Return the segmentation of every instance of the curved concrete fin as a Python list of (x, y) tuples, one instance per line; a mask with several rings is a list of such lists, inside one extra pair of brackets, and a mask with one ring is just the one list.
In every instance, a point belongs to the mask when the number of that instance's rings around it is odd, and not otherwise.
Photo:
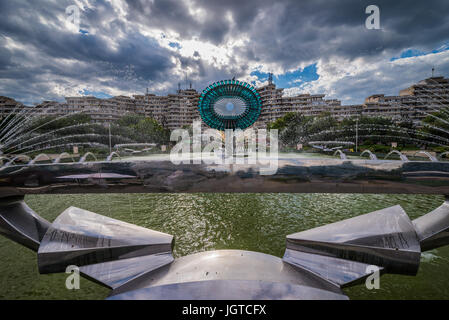
[(23, 197), (13, 197), (9, 198), (0, 199), (0, 234), (1, 234), (18, 243), (35, 251), (37, 251), (46, 231), (50, 226), (49, 222), (38, 215), (30, 208), (26, 204), (23, 200)]
[[(363, 281), (366, 278), (372, 273), (371, 265), (363, 263), (342, 259), (321, 255), (312, 254), (288, 249), (284, 253), (283, 261), (293, 266), (311, 273), (330, 282), (335, 285), (342, 287), (353, 285)], [(378, 267), (379, 272), (384, 268)]]
[(370, 265), (375, 265), (384, 268), (386, 272), (416, 275), (419, 265), (421, 249), (415, 229), (409, 218), (400, 206), (395, 206), (341, 221), (287, 236), (287, 249), (315, 254), (364, 263)]
[(449, 244), (449, 199), (446, 198), (445, 202), (439, 207), (427, 214), (412, 221), (416, 230), (421, 246), (422, 250), (425, 251), (433, 249)]
[(83, 275), (92, 280), (100, 283), (112, 289), (115, 289), (123, 285), (132, 286), (134, 281), (138, 279), (142, 276), (171, 263), (174, 259), (171, 253), (160, 253), (162, 254), (157, 254), (107, 262), (89, 265), (80, 267), (80, 271)]
[(63, 212), (53, 223), (47, 231), (38, 250), (38, 264), (40, 273), (62, 272), (70, 265), (81, 266), (161, 253), (171, 253), (173, 236), (96, 214), (92, 212), (74, 207), (70, 207)]

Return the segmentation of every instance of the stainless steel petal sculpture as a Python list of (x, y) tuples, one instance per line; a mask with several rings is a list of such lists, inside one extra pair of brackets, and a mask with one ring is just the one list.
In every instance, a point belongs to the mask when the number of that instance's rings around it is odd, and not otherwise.
[(446, 197), (446, 201), (439, 207), (433, 211), (413, 221), (414, 226), (420, 241), (421, 249), (425, 251), (440, 247), (449, 244), (449, 201)]
[(50, 223), (35, 213), (32, 209), (28, 207), (24, 201), (23, 196), (19, 196), (15, 197), (9, 197), (5, 199), (0, 199), (0, 233), (10, 239), (32, 250), (37, 251), (44, 236), (50, 225)]
[[(40, 273), (59, 272), (65, 271), (68, 265), (84, 266), (131, 258), (161, 254), (171, 254), (171, 250), (173, 239), (171, 235), (166, 234), (140, 227), (74, 207), (70, 207), (59, 216), (48, 229), (40, 245), (38, 252), (38, 264)], [(164, 260), (159, 257), (154, 257), (155, 265)], [(104, 268), (116, 266), (114, 264), (103, 265)], [(87, 269), (94, 275), (95, 268)]]
[(173, 263), (158, 270), (146, 279), (142, 279), (139, 287), (134, 290), (124, 292), (120, 288), (111, 293), (110, 299), (166, 299), (226, 299), (230, 300), (243, 299), (348, 299), (338, 288), (325, 283), (321, 279), (300, 271), (286, 264), (279, 258), (261, 253), (238, 250), (219, 250), (194, 254), (176, 259)]
[(368, 276), (366, 270), (368, 265), (375, 265), (379, 267), (385, 272), (415, 275), (418, 269), (421, 251), (418, 237), (411, 221), (400, 206), (396, 206), (385, 209), (291, 235), (287, 236), (287, 249), (284, 257), (285, 261), (297, 267), (313, 272), (339, 286), (351, 284)]

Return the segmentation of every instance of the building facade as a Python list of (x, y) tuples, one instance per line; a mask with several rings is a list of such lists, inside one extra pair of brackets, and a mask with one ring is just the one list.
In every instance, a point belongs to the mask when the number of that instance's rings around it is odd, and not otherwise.
[[(399, 96), (386, 96), (382, 94), (377, 94), (367, 97), (362, 105), (342, 105), (340, 100), (332, 99), (325, 99), (325, 94), (301, 94), (294, 96), (284, 96), (283, 89), (276, 86), (270, 79), (267, 84), (257, 89), (261, 97), (263, 107), (259, 118), (253, 126), (257, 128), (264, 128), (270, 123), (290, 112), (296, 112), (308, 116), (317, 116), (324, 113), (330, 114), (340, 120), (354, 116), (383, 117), (399, 120), (408, 119), (418, 124), (430, 113), (437, 111), (443, 107), (449, 107), (449, 79), (442, 77), (431, 77), (400, 91)], [(132, 97), (118, 96), (107, 99), (102, 99), (91, 96), (73, 97), (66, 97), (64, 102), (46, 101), (34, 107), (32, 112), (43, 113), (50, 115), (62, 115), (80, 112), (90, 115), (94, 123), (106, 123), (117, 120), (127, 114), (139, 114), (154, 118), (166, 128), (171, 130), (191, 125), (193, 121), (201, 119), (198, 110), (198, 101), (201, 94), (191, 87), (187, 89), (178, 89), (177, 93), (160, 96), (147, 93), (143, 95), (136, 95)], [(8, 97), (0, 97), (0, 116), (4, 117), (12, 112), (20, 112), (28, 107)]]
[(325, 95), (323, 94), (302, 94), (294, 96), (283, 96), (283, 88), (278, 88), (270, 81), (268, 84), (257, 89), (257, 90), (261, 96), (263, 104), (261, 115), (255, 125), (255, 127), (262, 128), (266, 127), (267, 124), (276, 120), (291, 112), (301, 113), (305, 116), (317, 116), (324, 113), (328, 113), (340, 120), (346, 117), (355, 116), (359, 115), (361, 110), (361, 105), (341, 105), (341, 101), (334, 99), (324, 99)]

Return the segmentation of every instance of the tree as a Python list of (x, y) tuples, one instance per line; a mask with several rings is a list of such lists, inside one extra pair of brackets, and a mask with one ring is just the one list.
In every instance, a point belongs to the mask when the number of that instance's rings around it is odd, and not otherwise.
[[(424, 118), (422, 122), (422, 126), (419, 132), (425, 134), (424, 139), (432, 143), (442, 144), (449, 145), (449, 107), (442, 107), (439, 111), (431, 114)], [(440, 151), (444, 151), (448, 148), (440, 148), (439, 147)]]
[(374, 145), (379, 144), (389, 146), (392, 141), (398, 142), (407, 145), (419, 143), (417, 132), (413, 123), (409, 120), (394, 121), (393, 119), (381, 117), (350, 117), (339, 121), (329, 113), (323, 113), (315, 117), (307, 117), (297, 113), (289, 113), (270, 124), (267, 128), (280, 130), (279, 136), (284, 145), (289, 146), (293, 146), (299, 143), (306, 143), (312, 141), (340, 141), (355, 142), (357, 135), (359, 144), (363, 144)]
[(145, 117), (141, 115), (129, 114), (119, 119), (115, 124), (112, 131), (120, 133), (122, 135), (135, 140), (137, 142), (160, 143), (168, 143), (169, 139), (169, 131), (161, 126), (156, 120), (150, 117)]
[(308, 141), (315, 140), (330, 139), (335, 136), (328, 130), (332, 130), (336, 126), (337, 122), (329, 113), (324, 113), (316, 117), (308, 117), (298, 113), (287, 113), (286, 115), (269, 124), (268, 129), (276, 129), (280, 130), (279, 138), (285, 146), (293, 146), (299, 143), (307, 143)]
[(73, 126), (79, 124), (90, 123), (92, 120), (90, 115), (82, 114), (74, 114), (67, 116), (62, 117), (54, 116), (36, 116), (30, 124), (30, 128), (36, 128), (36, 132), (46, 132), (59, 129), (70, 126)]

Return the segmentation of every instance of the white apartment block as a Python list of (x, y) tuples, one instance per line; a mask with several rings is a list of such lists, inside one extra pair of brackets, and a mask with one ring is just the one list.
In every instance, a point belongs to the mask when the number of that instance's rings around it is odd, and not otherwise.
[(328, 113), (340, 120), (346, 117), (355, 116), (359, 114), (361, 109), (361, 105), (353, 106), (341, 105), (341, 101), (334, 99), (324, 99), (325, 95), (323, 94), (316, 94), (312, 95), (308, 94), (303, 94), (287, 97), (283, 95), (283, 88), (276, 88), (275, 84), (271, 83), (257, 89), (261, 97), (263, 106), (261, 115), (255, 125), (257, 128), (264, 128), (269, 123), (274, 121), (282, 117), (287, 113), (292, 112), (300, 113), (306, 116), (317, 116), (324, 113)]
[[(417, 124), (430, 113), (437, 111), (440, 107), (449, 106), (449, 79), (442, 77), (431, 77), (400, 91), (399, 96), (386, 96), (382, 94), (372, 95), (366, 98), (364, 104), (356, 105), (342, 105), (340, 100), (332, 99), (325, 99), (325, 94), (301, 94), (294, 96), (284, 96), (282, 88), (278, 88), (270, 81), (265, 85), (257, 89), (262, 99), (262, 109), (261, 114), (254, 127), (261, 128), (290, 112), (297, 112), (307, 116), (317, 116), (324, 113), (328, 113), (340, 120), (349, 117), (359, 116), (384, 117), (396, 120), (409, 119)], [(91, 116), (93, 121), (97, 123), (106, 123), (117, 120), (127, 114), (139, 114), (154, 118), (165, 127), (170, 130), (191, 125), (193, 121), (201, 119), (198, 110), (198, 101), (201, 94), (191, 87), (187, 89), (180, 89), (174, 94), (159, 96), (153, 94), (135, 95), (133, 97), (119, 96), (107, 99), (100, 99), (92, 96), (72, 97), (66, 97), (64, 102), (46, 101), (34, 107), (37, 112), (52, 115), (62, 115), (82, 112)], [(8, 97), (0, 97), (0, 116), (5, 116), (12, 112), (19, 112), (24, 108), (29, 108)]]

